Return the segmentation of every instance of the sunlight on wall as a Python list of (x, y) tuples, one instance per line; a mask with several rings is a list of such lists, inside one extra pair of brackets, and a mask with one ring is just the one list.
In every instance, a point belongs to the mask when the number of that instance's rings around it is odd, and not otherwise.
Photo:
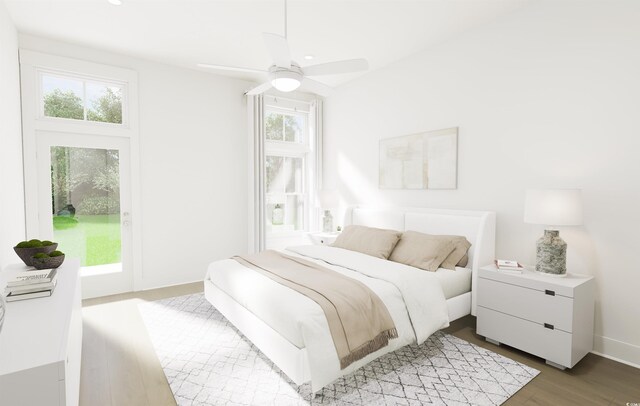
[(392, 205), (390, 199), (380, 192), (377, 185), (372, 183), (352, 162), (343, 152), (338, 152), (337, 169), (337, 186), (340, 196), (340, 208), (333, 217), (340, 219), (340, 223), (342, 226), (345, 211), (347, 206), (354, 204), (373, 205), (380, 207), (388, 206)]

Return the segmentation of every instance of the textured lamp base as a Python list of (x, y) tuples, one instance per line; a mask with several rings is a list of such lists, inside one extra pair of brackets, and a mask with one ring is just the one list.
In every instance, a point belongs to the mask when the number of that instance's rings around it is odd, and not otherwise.
[(567, 245), (565, 241), (560, 238), (558, 230), (545, 230), (544, 235), (537, 242), (537, 252), (536, 271), (556, 276), (562, 276), (566, 275), (566, 253)]

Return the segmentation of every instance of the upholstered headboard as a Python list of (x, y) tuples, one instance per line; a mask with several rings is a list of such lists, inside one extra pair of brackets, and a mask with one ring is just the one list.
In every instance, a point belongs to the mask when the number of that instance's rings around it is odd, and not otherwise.
[(475, 315), (476, 303), (475, 291), (477, 283), (477, 274), (479, 267), (491, 264), (495, 258), (495, 224), (496, 218), (494, 212), (419, 208), (404, 208), (382, 209), (358, 206), (354, 206), (347, 209), (344, 222), (345, 226), (351, 224), (404, 231), (411, 230), (429, 234), (465, 236), (472, 245), (469, 251), (469, 263), (472, 270), (472, 290), (471, 313)]

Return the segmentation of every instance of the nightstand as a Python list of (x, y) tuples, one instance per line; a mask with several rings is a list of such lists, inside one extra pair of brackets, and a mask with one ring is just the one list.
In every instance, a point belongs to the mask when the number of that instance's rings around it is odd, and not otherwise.
[(561, 369), (571, 368), (592, 350), (593, 342), (594, 307), (594, 278), (586, 275), (568, 274), (563, 278), (547, 276), (536, 272), (526, 270), (521, 274), (512, 274), (498, 271), (495, 266), (487, 266), (479, 269), (477, 291), (477, 334), (485, 337), (487, 341), (497, 344), (503, 343), (545, 359), (548, 364)]
[(329, 233), (327, 232), (320, 232), (316, 233), (308, 233), (309, 237), (314, 245), (329, 245), (333, 243), (340, 233), (338, 232)]

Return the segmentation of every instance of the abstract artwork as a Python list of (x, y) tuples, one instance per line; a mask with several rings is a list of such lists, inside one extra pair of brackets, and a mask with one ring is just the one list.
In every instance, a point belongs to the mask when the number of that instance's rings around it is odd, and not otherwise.
[(379, 188), (384, 189), (457, 189), (457, 143), (458, 127), (450, 128), (380, 140), (379, 157)]

